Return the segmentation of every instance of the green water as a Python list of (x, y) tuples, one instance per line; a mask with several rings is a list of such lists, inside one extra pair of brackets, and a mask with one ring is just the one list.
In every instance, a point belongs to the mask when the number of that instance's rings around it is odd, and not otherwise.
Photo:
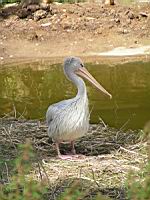
[[(91, 115), (91, 123), (98, 123), (101, 116), (105, 123), (119, 128), (125, 125), (125, 128), (133, 128), (131, 129), (143, 128), (144, 124), (150, 119), (150, 63), (139, 63), (130, 63), (113, 66), (101, 65), (85, 64), (91, 73), (113, 96), (112, 101), (90, 85), (92, 84), (86, 82), (88, 92)], [(47, 62), (42, 62), (38, 63), (22, 64), (10, 66), (1, 67), (0, 74), (0, 116), (2, 117), (13, 111), (13, 107), (15, 107), (18, 116), (22, 115), (26, 118), (31, 119), (44, 119), (46, 111), (49, 105), (55, 102), (73, 97), (76, 93), (76, 89), (71, 82), (66, 79), (63, 73), (62, 65), (51, 65)]]

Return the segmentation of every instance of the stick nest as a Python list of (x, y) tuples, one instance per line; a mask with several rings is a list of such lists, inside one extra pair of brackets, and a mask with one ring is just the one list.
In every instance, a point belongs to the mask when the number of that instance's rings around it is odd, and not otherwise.
[[(124, 185), (129, 172), (133, 171), (138, 174), (147, 161), (147, 157), (146, 150), (147, 144), (144, 140), (140, 131), (134, 131), (130, 130), (125, 132), (122, 130), (118, 130), (109, 127), (102, 122), (97, 125), (91, 125), (88, 134), (76, 141), (75, 145), (77, 153), (82, 154), (82, 159), (74, 160), (59, 160), (56, 156), (56, 151), (52, 141), (47, 134), (47, 128), (45, 124), (35, 120), (21, 120), (12, 118), (8, 119), (4, 118), (0, 120), (0, 160), (5, 160), (5, 164), (17, 156), (17, 145), (24, 143), (28, 139), (30, 140), (34, 148), (36, 155), (36, 159), (34, 160), (32, 170), (28, 176), (29, 177), (40, 181), (45, 179), (49, 187), (48, 198), (53, 200), (64, 190), (76, 182), (79, 188), (84, 191), (84, 199), (90, 199), (99, 192), (107, 195), (115, 199), (126, 199)], [(61, 151), (64, 155), (70, 152), (70, 146), (67, 144), (61, 144)], [(3, 184), (6, 180), (6, 170), (4, 165), (1, 169), (2, 178)], [(8, 175), (9, 168), (7, 169), (7, 177)]]

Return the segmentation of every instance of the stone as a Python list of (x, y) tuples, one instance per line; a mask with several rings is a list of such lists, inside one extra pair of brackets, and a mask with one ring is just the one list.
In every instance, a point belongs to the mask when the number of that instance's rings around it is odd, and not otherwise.
[(50, 11), (51, 10), (50, 5), (45, 3), (41, 3), (40, 5), (40, 9), (47, 11)]
[(125, 34), (129, 33), (130, 32), (126, 29), (123, 29), (122, 33)]
[(34, 12), (40, 9), (40, 6), (35, 4), (33, 5), (28, 5), (27, 8), (28, 11)]
[(129, 12), (128, 15), (129, 20), (130, 19), (134, 19), (135, 17), (133, 12)]
[(37, 10), (34, 14), (34, 20), (37, 21), (41, 19), (46, 18), (47, 14), (47, 11), (43, 10)]
[(26, 8), (30, 5), (38, 5), (39, 4), (39, 0), (21, 0), (21, 4), (22, 8)]
[(120, 28), (118, 31), (118, 33), (123, 34), (128, 34), (130, 32), (126, 29)]
[(118, 18), (116, 18), (115, 21), (116, 23), (120, 23), (120, 19)]
[(62, 26), (64, 30), (69, 29), (71, 29), (71, 24), (69, 23), (63, 23)]
[(24, 18), (28, 18), (26, 17), (31, 14), (31, 10), (30, 12), (27, 8), (23, 8), (21, 9), (17, 12), (17, 16), (22, 19)]
[(148, 17), (148, 14), (144, 12), (140, 12), (139, 14), (143, 17)]

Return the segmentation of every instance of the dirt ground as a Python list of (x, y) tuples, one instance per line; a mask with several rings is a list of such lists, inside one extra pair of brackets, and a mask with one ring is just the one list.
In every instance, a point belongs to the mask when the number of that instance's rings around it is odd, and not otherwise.
[[(1, 8), (0, 13), (0, 62), (2, 63), (24, 59), (37, 58), (35, 59), (46, 58), (62, 57), (70, 55), (74, 55), (86, 58), (92, 56), (93, 52), (98, 53), (103, 51), (110, 50), (116, 47), (122, 46), (130, 48), (137, 47), (144, 45), (150, 45), (150, 4), (126, 6), (117, 4), (113, 6), (105, 5), (98, 3), (55, 4), (55, 3), (43, 6), (32, 5), (22, 8), (19, 6), (7, 7)], [(140, 59), (145, 59), (145, 57), (141, 57)]]

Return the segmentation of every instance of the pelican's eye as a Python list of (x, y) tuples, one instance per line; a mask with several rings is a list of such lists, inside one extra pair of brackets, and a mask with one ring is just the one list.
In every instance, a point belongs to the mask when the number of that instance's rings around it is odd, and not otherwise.
[(80, 66), (83, 67), (85, 66), (81, 63)]

